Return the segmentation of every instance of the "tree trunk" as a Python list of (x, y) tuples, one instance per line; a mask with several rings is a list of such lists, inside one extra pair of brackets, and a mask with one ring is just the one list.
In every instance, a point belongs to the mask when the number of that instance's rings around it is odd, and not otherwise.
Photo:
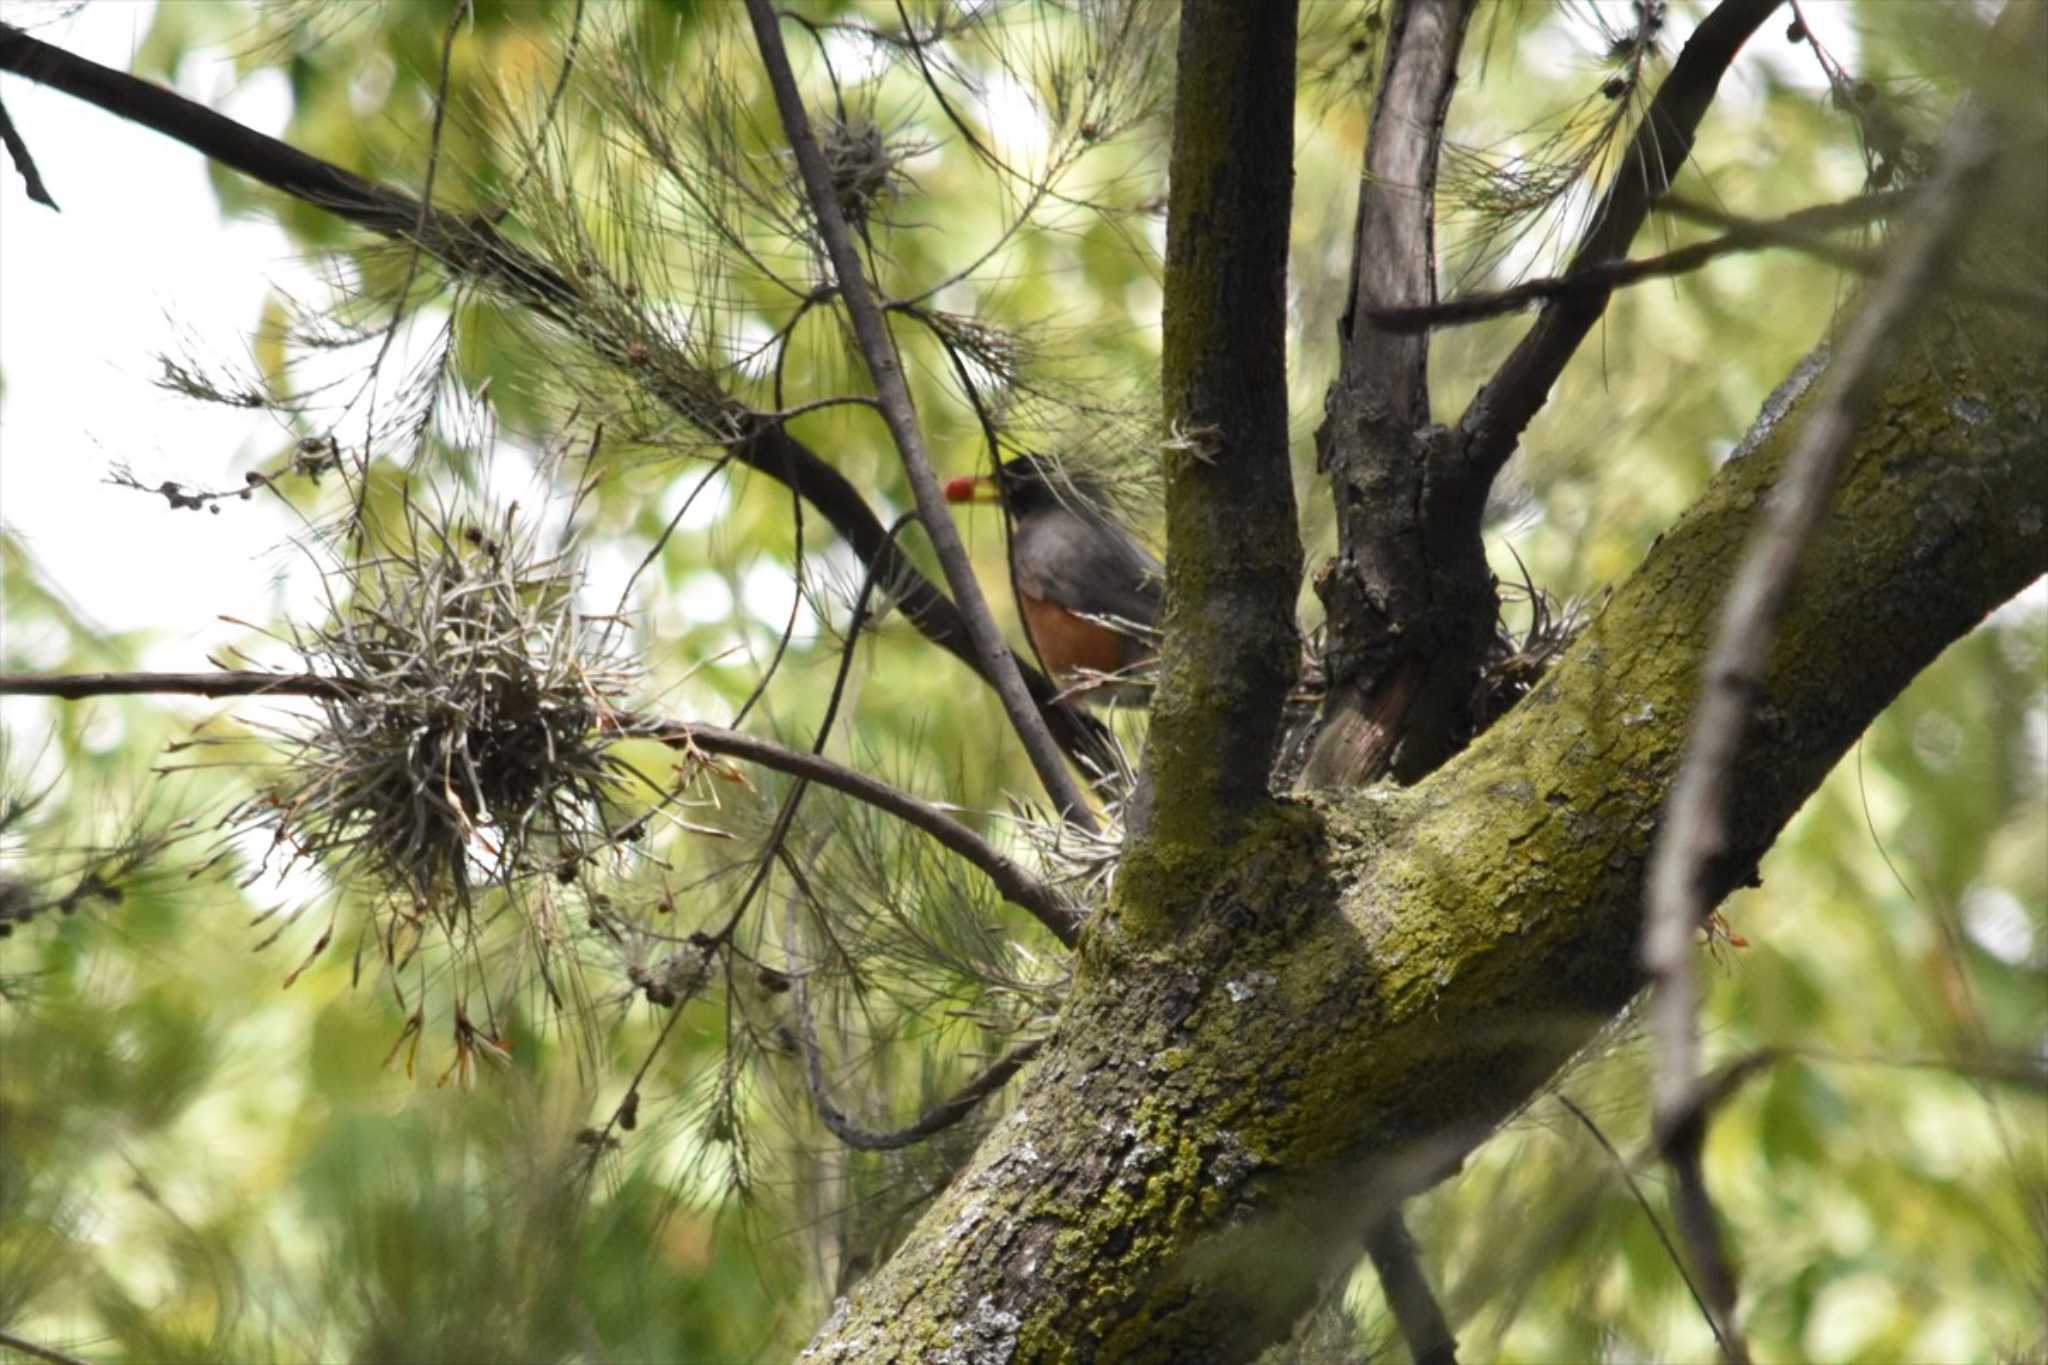
[[(1437, 1178), (1521, 1104), (1637, 991), (1641, 884), (1656, 821), (1685, 740), (1713, 617), (1781, 460), (1819, 360), (1802, 367), (1694, 507), (1657, 544), (1537, 690), (1468, 751), (1418, 786), (1309, 796), (1262, 815), (1233, 845), (1221, 876), (1145, 863), (1146, 886), (1117, 892), (1185, 907), (1174, 941), (1129, 932), (1113, 908), (1083, 941), (1075, 992), (1015, 1108), (885, 1266), (838, 1305), (805, 1359), (837, 1361), (1242, 1360), (1287, 1330), (1327, 1271), (1353, 1260), (1372, 1210)], [(1886, 382), (1886, 402), (1858, 441), (1833, 522), (1814, 549), (1779, 639), (1746, 749), (1716, 896), (1745, 881), (1787, 820), (1880, 710), (1951, 641), (2048, 568), (2048, 352), (2028, 318), (1937, 306)]]

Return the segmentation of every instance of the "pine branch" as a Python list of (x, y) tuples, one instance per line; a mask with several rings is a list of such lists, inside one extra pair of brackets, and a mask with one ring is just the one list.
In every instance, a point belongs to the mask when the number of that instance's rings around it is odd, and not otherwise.
[[(589, 326), (578, 288), (544, 261), (510, 241), (483, 218), (465, 219), (424, 208), (414, 197), (370, 181), (244, 126), (162, 87), (76, 56), (0, 22), (0, 71), (13, 72), (156, 131), (274, 189), (387, 238), (417, 242), (449, 270), (484, 283), (579, 339), (756, 470), (796, 489), (869, 564), (880, 561), (901, 611), (925, 637), (989, 678), (961, 612), (887, 536), (883, 525), (859, 490), (830, 464), (787, 432), (779, 418), (751, 411), (676, 357), (633, 356)], [(1105, 728), (1076, 705), (1059, 703), (1057, 685), (1036, 670), (1024, 670), (1024, 684), (1065, 751), (1084, 761), (1102, 761), (1108, 743)]]
[(772, 7), (764, 0), (748, 0), (748, 12), (786, 136), (791, 146), (862, 355), (872, 376), (883, 417), (899, 452), (922, 521), (965, 622), (983, 673), (994, 687), (1046, 791), (1064, 819), (1094, 832), (1097, 821), (1024, 685), (1019, 664), (1004, 641), (977, 580), (928, 457), (894, 342), (869, 284), (831, 176), (801, 100)]
[[(1006, 899), (1031, 913), (1061, 942), (1070, 947), (1077, 941), (1080, 915), (1063, 897), (948, 813), (884, 782), (820, 756), (726, 728), (638, 715), (613, 715), (600, 723), (607, 732), (623, 738), (638, 737), (759, 765), (829, 787), (904, 820), (983, 871)], [(343, 679), (301, 674), (225, 671), (217, 673), (115, 673), (60, 675), (0, 674), (0, 695), (46, 695), (72, 700), (112, 695), (185, 694), (215, 698), (262, 697), (343, 698), (360, 693), (360, 686)]]

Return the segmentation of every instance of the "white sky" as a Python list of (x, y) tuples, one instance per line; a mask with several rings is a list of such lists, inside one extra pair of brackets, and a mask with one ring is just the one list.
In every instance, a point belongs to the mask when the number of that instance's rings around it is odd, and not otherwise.
[[(281, 508), (233, 503), (219, 515), (171, 512), (164, 500), (105, 483), (110, 466), (125, 462), (144, 481), (226, 486), (280, 438), (265, 418), (185, 400), (154, 387), (156, 353), (243, 357), (271, 277), (302, 273), (280, 228), (256, 221), (222, 222), (200, 155), (70, 97), (6, 76), (0, 93), (62, 213), (29, 202), (10, 166), (0, 200), (0, 524), (24, 542), (53, 582), (92, 620), (111, 632), (153, 627), (164, 643), (149, 653), (152, 667), (201, 668), (206, 650), (229, 632), (214, 621), (218, 613), (263, 621), (276, 607), (276, 549), (290, 528)], [(178, 89), (255, 128), (279, 134), (290, 111), (284, 76), (266, 71), (237, 86), (228, 64), (211, 55), (181, 69)], [(72, 19), (36, 27), (35, 36), (121, 69), (154, 14), (152, 4), (119, 2), (90, 4)]]
[[(52, 583), (103, 632), (151, 631), (141, 666), (169, 671), (205, 668), (207, 654), (248, 633), (218, 618), (256, 622), (319, 614), (312, 563), (286, 544), (300, 524), (272, 499), (226, 502), (219, 514), (171, 510), (164, 499), (107, 483), (110, 468), (125, 464), (145, 486), (234, 487), (259, 461), (273, 465), (284, 435), (271, 417), (192, 401), (156, 388), (157, 355), (192, 356), (252, 372), (247, 342), (273, 285), (305, 300), (322, 297), (322, 284), (274, 224), (256, 218), (222, 221), (201, 155), (77, 100), (9, 76), (0, 78), (0, 93), (62, 212), (29, 202), (11, 168), (0, 169), (0, 527), (22, 541)], [(48, 41), (105, 65), (125, 70), (156, 9), (144, 0), (96, 0), (68, 19), (51, 21), (52, 6), (28, 0), (0, 0), (0, 14)], [(281, 136), (290, 113), (289, 84), (273, 69), (238, 80), (222, 50), (189, 55), (177, 73), (176, 89), (259, 131)], [(591, 566), (591, 589), (610, 609), (644, 544), (600, 549)], [(739, 585), (742, 605), (781, 629), (793, 590), (784, 573), (771, 586), (756, 572)], [(722, 578), (698, 574), (681, 594), (695, 619), (724, 615), (734, 598)], [(517, 498), (531, 464), (502, 447), (491, 474)], [(688, 531), (714, 521), (727, 503), (723, 486), (706, 489), (682, 525)], [(8, 644), (37, 665), (38, 641), (9, 633)], [(408, 368), (403, 339), (386, 370), (401, 376)], [(333, 358), (360, 367), (365, 355)]]

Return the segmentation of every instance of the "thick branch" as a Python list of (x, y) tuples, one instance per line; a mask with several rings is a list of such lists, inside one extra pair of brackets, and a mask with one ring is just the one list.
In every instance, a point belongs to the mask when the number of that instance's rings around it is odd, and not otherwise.
[(1358, 212), (1352, 245), (1351, 287), (1340, 329), (1344, 375), (1363, 390), (1363, 400), (1382, 410), (1388, 429), (1410, 433), (1430, 421), (1426, 339), (1383, 327), (1378, 316), (1390, 310), (1428, 306), (1436, 300), (1434, 201), (1443, 134), (1464, 34), (1475, 6), (1472, 0), (1412, 0), (1396, 6), (1391, 19), (1386, 70), (1378, 93), (1359, 186)]
[(1286, 395), (1286, 265), (1291, 198), (1296, 16), (1294, 1), (1187, 0), (1182, 9), (1170, 169), (1162, 367), (1168, 548), (1162, 654), (1136, 820), (1139, 859), (1226, 848), (1242, 818), (1265, 803), (1282, 702), (1295, 677), (1300, 647), (1293, 615), (1302, 564), (1289, 462)]
[[(988, 678), (961, 613), (892, 541), (858, 489), (776, 421), (753, 412), (716, 388), (710, 378), (672, 355), (633, 355), (591, 326), (577, 287), (542, 260), (503, 237), (487, 222), (427, 211), (413, 197), (369, 181), (248, 128), (164, 88), (71, 54), (0, 23), (0, 70), (14, 72), (164, 135), (287, 195), (383, 236), (418, 242), (448, 269), (489, 285), (585, 343), (751, 467), (794, 488), (844, 536), (866, 563), (882, 562), (886, 581), (907, 619), (927, 638)], [(1100, 764), (1107, 748), (1104, 729), (1077, 706), (1057, 702), (1058, 688), (1036, 670), (1024, 670), (1025, 683), (1066, 752)]]
[(1427, 336), (1386, 326), (1377, 319), (1387, 310), (1426, 308), (1436, 300), (1435, 193), (1444, 126), (1474, 0), (1402, 0), (1391, 12), (1387, 57), (1363, 165), (1340, 371), (1326, 398), (1325, 420), (1317, 433), (1318, 466), (1329, 475), (1338, 520), (1339, 554), (1319, 572), (1315, 583), (1331, 623), (1324, 663), (1330, 686), (1302, 783), (1310, 787), (1343, 786), (1377, 778), (1397, 764), (1404, 780), (1419, 777), (1452, 752), (1496, 609), (1480, 536), (1477, 503), (1460, 499), (1445, 471), (1450, 451), (1430, 422)]
[[(1623, 257), (1652, 204), (1690, 155), (1696, 132), (1717, 92), (1719, 81), (1747, 40), (1780, 4), (1782, 0), (1723, 0), (1693, 33), (1650, 105), (1572, 263), (1572, 272)], [(1458, 452), (1467, 482), (1483, 491), (1513, 452), (1522, 433), (1588, 332), (1603, 313), (1609, 290), (1558, 299), (1546, 307), (1495, 376), (1477, 394), (1458, 424)]]
[(882, 414), (902, 460), (922, 522), (961, 611), (983, 675), (995, 689), (1047, 793), (1064, 819), (1092, 831), (1099, 825), (1025, 688), (1019, 667), (994, 621), (927, 455), (902, 366), (884, 316), (868, 284), (860, 257), (795, 82), (773, 9), (767, 0), (747, 0), (748, 12), (785, 133), (791, 144), (814, 216), (826, 244), (838, 288), (875, 387)]

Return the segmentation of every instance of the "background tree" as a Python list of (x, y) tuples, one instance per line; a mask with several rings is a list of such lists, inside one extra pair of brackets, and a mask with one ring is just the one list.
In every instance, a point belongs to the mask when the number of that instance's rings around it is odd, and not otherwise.
[[(302, 695), (208, 718), (170, 799), (197, 824), (91, 805), (172, 723), (128, 702), (113, 746), (77, 711), (8, 709), (24, 772), (8, 813), (8, 1029), (5, 1331), (146, 1358), (779, 1358), (816, 1327), (826, 1358), (1245, 1355), (1279, 1334), (1368, 1247), (1413, 1351), (1446, 1359), (1434, 1318), (1486, 1357), (1706, 1352), (1968, 1356), (2029, 1347), (2043, 1265), (2039, 1036), (2042, 880), (2039, 614), (1972, 635), (1875, 727), (1859, 776), (1822, 790), (1707, 986), (1718, 1072), (1697, 1083), (1685, 978), (1701, 907), (1744, 879), (1824, 773), (1943, 647), (2043, 570), (2039, 268), (2018, 218), (2039, 199), (2038, 13), (2015, 5), (1995, 43), (1966, 7), (1859, 7), (1852, 67), (1789, 8), (1734, 0), (1701, 12), (1423, 4), (1239, 12), (1236, 6), (761, 10), (578, 7), (165, 8), (136, 64), (161, 75), (209, 38), (292, 78), (295, 126), (275, 142), (9, 27), (0, 64), (213, 156), (230, 209), (275, 211), (331, 264), (318, 294), (272, 299), (246, 366), (168, 356), (165, 384), (270, 419), (239, 483), (190, 463), (116, 474), (184, 513), (277, 496), (299, 511), (329, 599), (318, 616), (218, 640), (272, 675), (7, 681), (8, 692)], [(993, 651), (930, 474), (1051, 449), (1142, 521), (1163, 500), (1170, 567), (1164, 667), (1151, 717), (1105, 727)], [(1638, 991), (1643, 882), (1719, 608), (1780, 469), (1821, 474), (1845, 452), (1840, 498), (1771, 634), (1772, 577), (1736, 601), (1765, 656), (1738, 685), (1727, 834), (1683, 820), (1668, 863), (1680, 947), (1654, 1063), (1612, 1017)], [(11, 544), (8, 663), (66, 675), (127, 660), (84, 628)], [(1560, 251), (1537, 318), (1419, 339), (1437, 289), (1429, 186), (1443, 157), (1444, 273), (1464, 293)], [(1609, 595), (1527, 703), (1496, 718), (1554, 652), (1541, 618), (1498, 645), (1489, 549), (1505, 577)], [(233, 1192), (182, 1192), (254, 1088), (314, 1095)], [(320, 870), (284, 892), (247, 981), (216, 966), (235, 869)], [(1681, 268), (1764, 243), (1790, 247), (1610, 298), (1618, 258), (1656, 210)], [(1327, 618), (1314, 716), (1294, 688), (1300, 530)], [(1715, 93), (1771, 42), (1825, 74), (1828, 100), (1766, 78), (1733, 110)], [(1337, 1292), (1296, 1349), (1354, 1355), (1380, 1310)], [(1534, 513), (1488, 545), (1481, 510), (1517, 444)], [(10, 149), (28, 184), (63, 202), (67, 175), (24, 118)], [(256, 1074), (223, 1073), (235, 991), (260, 1000)], [(1678, 165), (1677, 196), (1743, 215), (1704, 247), (1657, 196)], [(1877, 278), (1842, 314), (1837, 359), (1798, 360), (1851, 295), (1827, 267)], [(1672, 1159), (1674, 1218), (1624, 1155), (1642, 1143)], [(787, 566), (799, 588), (760, 620), (756, 555)], [(415, 1075), (477, 1084), (371, 1120)], [(561, 550), (563, 528), (619, 563), (600, 589)], [(981, 761), (1007, 716), (1031, 763)], [(1712, 1200), (1745, 1272), (1739, 1313)], [(1480, 58), (1515, 68), (1449, 99)], [(723, 515), (685, 532), (696, 485)], [(917, 505), (934, 547), (882, 511)], [(1033, 790), (1006, 820), (961, 816)], [(1820, 235), (1887, 221), (1895, 241)], [(542, 486), (506, 506), (506, 468)], [(1796, 523), (1762, 542), (1800, 560)]]

